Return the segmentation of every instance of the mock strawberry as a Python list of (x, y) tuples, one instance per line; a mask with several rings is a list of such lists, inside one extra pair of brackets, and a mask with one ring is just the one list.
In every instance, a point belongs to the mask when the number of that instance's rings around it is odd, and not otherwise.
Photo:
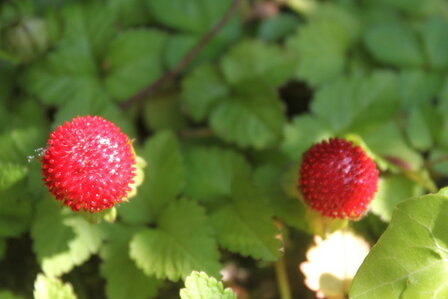
[(373, 198), (378, 186), (378, 171), (374, 162), (359, 146), (355, 146), (350, 142), (343, 139), (333, 138), (328, 141), (324, 141), (311, 147), (304, 155), (300, 170), (300, 174), (299, 185), (305, 201), (311, 208), (318, 211), (325, 216), (333, 218), (359, 218), (364, 212)]
[(93, 212), (98, 212), (112, 207), (126, 198), (136, 173), (135, 158), (130, 139), (115, 125), (106, 119), (96, 116), (75, 117), (71, 122), (66, 122), (50, 134), (47, 147), (42, 158), (42, 169), (43, 179), (51, 194), (75, 211), (83, 210)]

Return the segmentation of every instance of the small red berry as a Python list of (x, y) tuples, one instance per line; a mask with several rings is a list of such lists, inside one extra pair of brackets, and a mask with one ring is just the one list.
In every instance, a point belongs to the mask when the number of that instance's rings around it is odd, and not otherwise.
[(75, 117), (71, 122), (66, 122), (51, 133), (48, 142), (48, 146), (42, 158), (42, 169), (43, 179), (51, 194), (75, 211), (83, 210), (93, 212), (98, 212), (112, 207), (126, 198), (136, 173), (135, 158), (130, 139), (115, 125), (106, 119), (96, 116)]
[(306, 202), (311, 208), (318, 211), (324, 215), (333, 218), (358, 218), (366, 210), (376, 191), (378, 186), (378, 171), (374, 162), (359, 146), (354, 146), (352, 143), (342, 139), (335, 138), (320, 143), (313, 146), (304, 154), (301, 166), (299, 183), (301, 191)]

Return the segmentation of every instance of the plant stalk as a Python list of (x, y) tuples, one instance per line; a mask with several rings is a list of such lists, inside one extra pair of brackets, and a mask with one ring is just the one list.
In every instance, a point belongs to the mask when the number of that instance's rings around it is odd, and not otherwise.
[(292, 299), (291, 295), (291, 291), (287, 273), (286, 268), (285, 260), (285, 256), (284, 255), (276, 262), (275, 266), (278, 285), (279, 290), (281, 299)]

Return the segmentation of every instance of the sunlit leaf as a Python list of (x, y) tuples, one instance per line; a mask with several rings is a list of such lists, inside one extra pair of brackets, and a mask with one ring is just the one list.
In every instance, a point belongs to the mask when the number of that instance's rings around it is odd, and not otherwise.
[(447, 258), (448, 246), (448, 228), (446, 220), (448, 216), (448, 203), (447, 190), (443, 189), (437, 194), (433, 194), (406, 200), (397, 206), (392, 216), (391, 223), (363, 263), (354, 279), (350, 294), (350, 298), (369, 298), (392, 297), (415, 298), (444, 298), (448, 296), (448, 289), (446, 283), (446, 278), (448, 274)]

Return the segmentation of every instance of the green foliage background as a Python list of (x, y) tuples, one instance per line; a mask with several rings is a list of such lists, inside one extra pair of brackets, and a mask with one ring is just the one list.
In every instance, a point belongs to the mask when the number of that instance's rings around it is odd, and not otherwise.
[[(302, 153), (314, 143), (333, 136), (345, 137), (365, 146), (381, 169), (381, 185), (367, 217), (350, 225), (373, 244), (393, 221), (356, 276), (350, 295), (354, 298), (395, 298), (395, 293), (411, 299), (429, 293), (434, 299), (448, 296), (446, 284), (448, 240), (446, 218), (448, 211), (446, 192), (417, 197), (447, 185), (448, 165), (448, 2), (440, 0), (241, 1), (235, 13), (186, 68), (140, 102), (127, 106), (130, 98), (175, 67), (227, 11), (231, 0), (121, 0), (91, 1), (9, 0), (0, 5), (0, 298), (30, 298), (54, 298), (177, 298), (184, 279), (194, 270), (207, 272), (191, 274), (181, 298), (197, 298), (198, 289), (217, 298), (234, 298), (234, 294), (213, 279), (226, 264), (234, 263), (250, 272), (251, 279), (238, 285), (255, 298), (276, 298), (274, 264), (284, 253), (294, 298), (312, 297), (296, 268), (316, 231), (297, 192), (297, 174)], [(62, 208), (48, 194), (41, 181), (39, 157), (50, 131), (77, 115), (100, 115), (118, 124), (134, 141), (136, 152), (146, 161), (145, 178), (135, 197), (117, 207), (118, 217), (114, 223), (91, 224), (84, 218)], [(260, 286), (270, 281), (272, 295)]]

